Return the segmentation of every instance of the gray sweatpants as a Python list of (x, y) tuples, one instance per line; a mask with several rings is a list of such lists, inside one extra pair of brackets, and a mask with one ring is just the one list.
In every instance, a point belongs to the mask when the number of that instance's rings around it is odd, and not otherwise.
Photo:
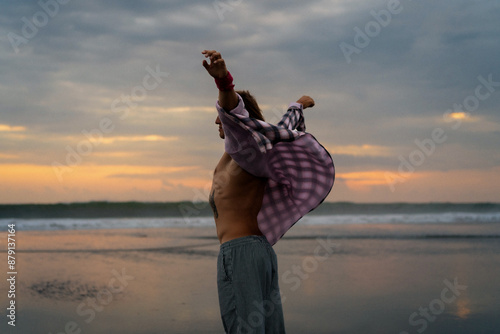
[(277, 258), (273, 249), (264, 236), (256, 236), (252, 235), (231, 240), (221, 245), (217, 263), (217, 280), (220, 309), (224, 328), (227, 334), (285, 334), (282, 306), (278, 283)]

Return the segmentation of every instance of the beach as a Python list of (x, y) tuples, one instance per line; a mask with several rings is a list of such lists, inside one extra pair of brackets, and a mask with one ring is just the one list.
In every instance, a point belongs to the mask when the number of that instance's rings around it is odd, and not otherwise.
[[(298, 222), (274, 247), (278, 257), (280, 282), (287, 333), (343, 334), (376, 333), (392, 334), (433, 333), (499, 333), (500, 323), (500, 224), (376, 224), (302, 225)], [(8, 281), (2, 280), (0, 292), (4, 316), (0, 325), (1, 333), (57, 334), (61, 333), (122, 334), (197, 333), (222, 334), (216, 287), (216, 265), (219, 243), (215, 236), (215, 227), (205, 227), (125, 229), (22, 231), (16, 232), (16, 327), (10, 326), (6, 316)], [(0, 233), (2, 251), (5, 255), (7, 234), (5, 230)]]

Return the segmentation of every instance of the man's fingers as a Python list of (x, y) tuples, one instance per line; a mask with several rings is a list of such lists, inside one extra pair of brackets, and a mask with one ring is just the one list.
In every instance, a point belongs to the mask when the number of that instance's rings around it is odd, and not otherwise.
[(207, 69), (207, 66), (216, 65), (214, 64), (220, 65), (220, 64), (224, 65), (224, 61), (222, 58), (221, 54), (215, 50), (205, 50), (201, 53), (205, 55), (205, 57), (210, 59), (210, 65), (205, 65), (205, 63), (203, 64)]
[(212, 58), (216, 55), (218, 55), (220, 58), (220, 53), (219, 53), (215, 50), (205, 50), (201, 53), (204, 54), (208, 59), (208, 57)]
[(225, 64), (225, 63), (224, 59), (220, 59), (216, 60), (212, 63), (217, 65), (220, 66), (224, 66)]
[(214, 62), (218, 60), (219, 59), (221, 59), (221, 54), (217, 52), (216, 52), (210, 56), (211, 61)]
[(206, 60), (205, 61), (204, 59), (202, 65), (206, 68), (204, 69), (208, 69), (210, 66)]

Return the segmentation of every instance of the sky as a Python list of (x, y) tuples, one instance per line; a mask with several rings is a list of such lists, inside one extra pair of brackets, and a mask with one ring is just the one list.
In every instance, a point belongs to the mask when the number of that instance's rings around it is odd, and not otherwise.
[(236, 89), (250, 89), (259, 103), (268, 122), (277, 123), (289, 104), (306, 94), (316, 99), (315, 108), (305, 110), (306, 127), (331, 154), (336, 165), (336, 181), (327, 201), (379, 202), (498, 202), (500, 191), (500, 23), (500, 2), (483, 0), (394, 0), (266, 1), (232, 0), (219, 1), (35, 0), (0, 1), (0, 203), (45, 203), (99, 201), (205, 201), (208, 197), (213, 170), (224, 150), (215, 122), (217, 87), (202, 66), (202, 49), (215, 49), (221, 53), (234, 78)]

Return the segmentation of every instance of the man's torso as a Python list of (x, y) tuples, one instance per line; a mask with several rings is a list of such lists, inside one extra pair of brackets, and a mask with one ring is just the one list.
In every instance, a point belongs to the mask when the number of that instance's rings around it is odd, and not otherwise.
[(266, 179), (256, 177), (243, 170), (227, 153), (224, 153), (215, 169), (213, 179), (212, 187), (209, 200), (214, 212), (214, 217), (216, 225), (218, 237), (221, 243), (237, 238), (249, 235), (262, 235), (258, 227), (257, 220), (257, 216), (261, 207), (266, 183)]

